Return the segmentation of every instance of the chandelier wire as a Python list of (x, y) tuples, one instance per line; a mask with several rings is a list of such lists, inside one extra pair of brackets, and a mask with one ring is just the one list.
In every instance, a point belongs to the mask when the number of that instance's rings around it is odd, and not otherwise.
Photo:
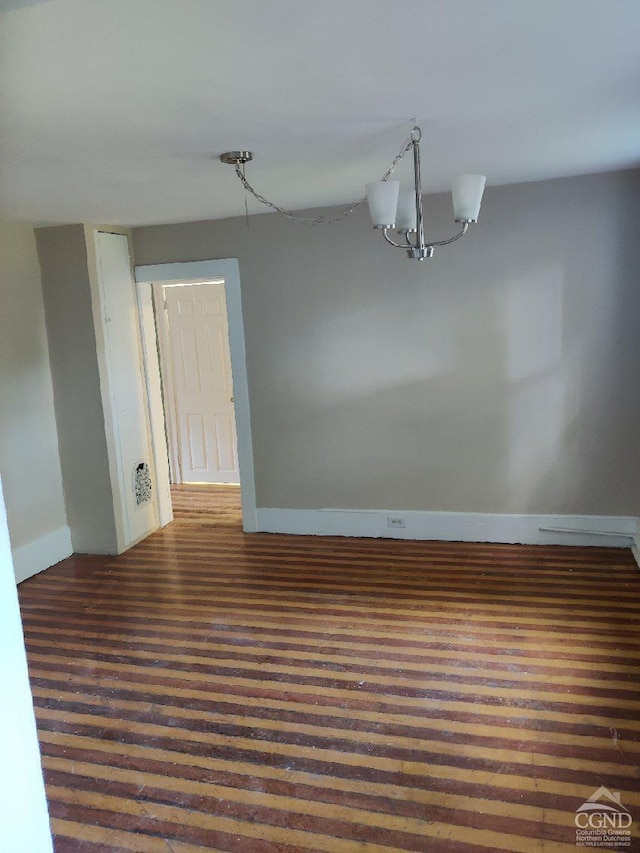
[[(245, 169), (246, 163), (239, 160), (235, 164), (235, 171), (246, 191), (250, 194), (259, 202), (284, 216), (289, 220), (304, 225), (310, 225), (327, 224), (340, 221), (348, 217), (361, 207), (367, 201), (365, 196), (337, 214), (314, 217), (307, 217), (292, 213), (271, 201), (256, 191), (247, 179)], [(420, 129), (414, 125), (409, 138), (394, 158), (390, 166), (380, 180), (385, 182), (391, 176), (404, 156), (412, 149), (414, 140), (420, 138), (414, 134), (420, 134)], [(246, 196), (245, 198), (245, 211), (246, 209)]]

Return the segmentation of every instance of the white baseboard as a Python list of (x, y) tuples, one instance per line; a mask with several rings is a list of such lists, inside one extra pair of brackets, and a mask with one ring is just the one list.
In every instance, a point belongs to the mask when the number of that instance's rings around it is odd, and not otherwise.
[(46, 569), (69, 556), (73, 553), (73, 549), (70, 530), (68, 526), (63, 526), (25, 545), (13, 550), (14, 574), (18, 583)]
[[(257, 508), (257, 531), (277, 533), (363, 537), (379, 537), (400, 539), (535, 544), (558, 544), (584, 546), (631, 547), (637, 530), (637, 519), (632, 517), (555, 515), (529, 515), (377, 510), (342, 510), (338, 509), (302, 510), (266, 508)], [(389, 517), (404, 520), (404, 528), (389, 527)], [(539, 528), (556, 528), (552, 530), (543, 530)]]

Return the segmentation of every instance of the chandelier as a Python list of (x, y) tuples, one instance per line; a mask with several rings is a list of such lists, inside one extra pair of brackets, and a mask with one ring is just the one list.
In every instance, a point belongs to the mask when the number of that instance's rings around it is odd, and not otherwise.
[[(338, 214), (307, 217), (292, 213), (265, 198), (252, 187), (246, 176), (246, 164), (254, 158), (252, 152), (244, 150), (225, 152), (219, 156), (222, 162), (233, 166), (246, 191), (262, 204), (298, 223), (314, 225), (342, 220), (353, 213), (367, 201), (374, 228), (380, 231), (388, 244), (406, 251), (408, 258), (423, 260), (432, 257), (435, 247), (448, 245), (459, 239), (467, 232), (469, 225), (477, 221), (486, 179), (484, 175), (463, 175), (453, 179), (451, 186), (454, 220), (460, 227), (459, 232), (447, 240), (433, 241), (426, 238), (422, 198), (420, 153), (421, 129), (414, 125), (409, 139), (393, 160), (389, 168), (379, 181), (367, 184), (366, 196)], [(390, 179), (398, 164), (410, 150), (413, 154), (413, 189), (401, 190), (399, 181)], [(388, 233), (395, 231), (405, 242), (395, 242)]]

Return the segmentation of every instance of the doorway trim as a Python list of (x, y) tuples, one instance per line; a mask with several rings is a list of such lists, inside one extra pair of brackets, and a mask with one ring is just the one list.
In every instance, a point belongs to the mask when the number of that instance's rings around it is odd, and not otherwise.
[(215, 279), (224, 279), (227, 304), (230, 349), (234, 396), (243, 522), (245, 532), (257, 532), (255, 479), (251, 429), (249, 396), (246, 363), (246, 357), (239, 268), (238, 259), (225, 259), (137, 266), (135, 268), (136, 285), (195, 283)]
[[(172, 484), (177, 485), (183, 482), (182, 472), (179, 455), (178, 427), (176, 413), (173, 365), (170, 355), (170, 340), (163, 282), (156, 282), (150, 286), (153, 301), (162, 392), (163, 397), (169, 469)], [(177, 286), (189, 285), (185, 282)]]

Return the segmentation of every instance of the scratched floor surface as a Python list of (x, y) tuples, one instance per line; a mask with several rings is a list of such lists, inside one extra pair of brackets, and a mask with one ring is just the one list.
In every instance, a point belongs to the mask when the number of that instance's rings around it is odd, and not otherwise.
[(173, 493), (177, 520), (119, 558), (73, 557), (19, 587), (56, 852), (143, 851), (264, 853), (310, 851), (523, 851), (575, 851), (577, 809), (601, 786), (617, 794), (632, 819), (632, 850), (640, 846), (640, 574), (628, 550), (481, 545), (243, 534), (236, 488), (208, 507), (205, 487), (185, 487)]

